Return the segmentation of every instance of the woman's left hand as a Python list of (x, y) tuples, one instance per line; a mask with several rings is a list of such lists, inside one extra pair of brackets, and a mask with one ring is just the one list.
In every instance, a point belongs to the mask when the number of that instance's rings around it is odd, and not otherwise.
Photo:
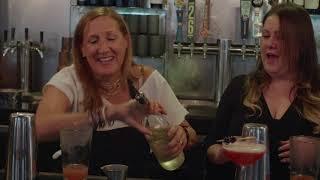
[(280, 141), (280, 147), (278, 149), (279, 153), (278, 155), (279, 157), (281, 162), (284, 163), (289, 163), (290, 161), (290, 147), (289, 140), (285, 140), (287, 141)]
[(168, 134), (168, 138), (169, 136), (170, 141), (168, 144), (169, 153), (173, 156), (177, 156), (178, 155), (182, 152), (184, 148), (187, 144), (187, 138), (184, 130), (181, 126), (177, 125), (179, 126), (173, 126), (169, 129)]

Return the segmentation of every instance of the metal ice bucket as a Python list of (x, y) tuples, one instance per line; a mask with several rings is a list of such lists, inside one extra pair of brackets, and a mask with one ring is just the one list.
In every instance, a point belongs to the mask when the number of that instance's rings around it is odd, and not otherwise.
[(36, 145), (37, 147), (36, 138), (35, 127), (34, 114), (28, 113), (23, 113), (17, 112), (10, 115), (9, 133), (8, 146), (8, 151), (6, 169), (6, 180), (32, 180), (36, 178)]

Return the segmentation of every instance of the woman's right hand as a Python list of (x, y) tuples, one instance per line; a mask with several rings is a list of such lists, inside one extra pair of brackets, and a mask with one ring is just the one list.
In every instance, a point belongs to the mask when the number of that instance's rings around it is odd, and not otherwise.
[(214, 144), (210, 146), (207, 151), (207, 155), (210, 162), (217, 164), (223, 164), (229, 161), (229, 160), (224, 154), (223, 149), (221, 144)]
[(162, 106), (157, 102), (151, 102), (146, 105), (141, 104), (134, 99), (132, 99), (128, 101), (128, 102), (120, 104), (109, 104), (104, 112), (105, 114), (105, 118), (107, 121), (110, 120), (120, 120), (135, 128), (141, 132), (145, 134), (151, 135), (151, 131), (142, 124), (144, 118), (149, 114), (165, 114), (165, 112)]
[(284, 163), (289, 163), (290, 161), (290, 147), (289, 140), (285, 141), (280, 141), (280, 145), (281, 144), (278, 150), (279, 150), (279, 154), (278, 155), (280, 159), (281, 162)]

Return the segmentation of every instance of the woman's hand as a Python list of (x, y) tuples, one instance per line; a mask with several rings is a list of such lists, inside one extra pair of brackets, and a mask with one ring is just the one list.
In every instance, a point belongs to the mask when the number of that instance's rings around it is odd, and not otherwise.
[(221, 144), (214, 144), (210, 146), (207, 151), (207, 156), (209, 161), (216, 164), (223, 164), (229, 161), (229, 159), (224, 155), (223, 148)]
[(278, 156), (279, 156), (281, 162), (284, 163), (289, 163), (290, 161), (290, 149), (289, 140), (285, 141), (280, 141), (280, 147), (278, 148), (279, 152)]
[(179, 126), (174, 126), (170, 127), (169, 131), (168, 132), (168, 136), (170, 140), (168, 144), (168, 153), (172, 155), (174, 157), (178, 155), (182, 152), (184, 148), (187, 144), (187, 136), (182, 126), (177, 125)]
[(119, 104), (111, 104), (107, 105), (105, 112), (104, 110), (106, 120), (120, 120), (137, 129), (141, 132), (145, 134), (151, 134), (151, 132), (148, 128), (144, 127), (142, 123), (144, 118), (149, 114), (165, 114), (165, 112), (162, 106), (157, 102), (151, 102), (147, 105), (143, 105), (136, 101), (136, 100), (132, 99), (125, 103)]

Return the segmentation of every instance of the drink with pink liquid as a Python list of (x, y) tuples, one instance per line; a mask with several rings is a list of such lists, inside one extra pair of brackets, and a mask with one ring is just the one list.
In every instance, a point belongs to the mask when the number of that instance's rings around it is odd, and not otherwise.
[(237, 164), (241, 166), (245, 166), (253, 164), (263, 156), (266, 150), (266, 146), (263, 144), (259, 144), (255, 142), (247, 141), (237, 141), (233, 143), (223, 144), (223, 146), (224, 154), (232, 161)]
[(63, 168), (63, 174), (64, 180), (86, 180), (88, 175), (88, 167), (84, 165), (80, 164), (69, 164), (64, 167)]

